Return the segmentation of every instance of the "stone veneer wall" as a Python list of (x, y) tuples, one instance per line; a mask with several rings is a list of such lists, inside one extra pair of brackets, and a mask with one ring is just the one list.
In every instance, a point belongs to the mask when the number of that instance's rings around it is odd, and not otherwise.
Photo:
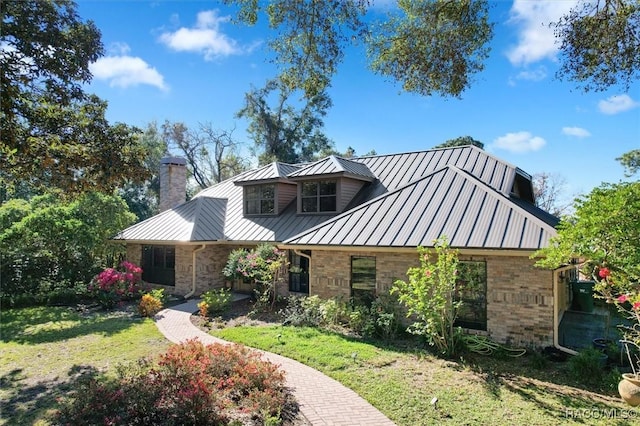
[[(533, 267), (534, 261), (525, 256), (467, 256), (460, 254), (460, 260), (487, 261), (487, 335), (498, 342), (511, 344), (517, 346), (545, 346), (553, 343), (553, 301), (552, 272)], [(418, 266), (417, 254), (405, 253), (354, 251), (353, 252), (313, 250), (310, 268), (310, 294), (326, 298), (337, 296), (348, 298), (350, 294), (350, 280), (351, 256), (374, 256), (376, 260), (376, 285), (378, 293), (388, 291), (395, 279), (405, 279), (408, 267)]]

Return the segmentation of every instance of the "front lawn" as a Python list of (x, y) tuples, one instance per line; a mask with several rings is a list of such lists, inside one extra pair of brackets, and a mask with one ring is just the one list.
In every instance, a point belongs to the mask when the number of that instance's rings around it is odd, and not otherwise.
[[(213, 331), (214, 336), (273, 352), (298, 360), (323, 372), (353, 389), (399, 425), (429, 425), (433, 424), (470, 425), (509, 425), (518, 424), (541, 425), (572, 424), (635, 424), (640, 413), (623, 404), (613, 389), (604, 384), (591, 390), (581, 386), (569, 377), (567, 363), (543, 362), (540, 357), (502, 358), (474, 355), (466, 356), (464, 360), (448, 361), (436, 358), (418, 347), (411, 341), (389, 345), (376, 344), (348, 337), (339, 333), (306, 327), (292, 327), (275, 325), (253, 326), (229, 327)], [(431, 402), (434, 397), (439, 398), (435, 409)]]
[(55, 307), (37, 307), (32, 308), (1, 310), (0, 315), (1, 330), (0, 343), (0, 398), (3, 404), (0, 413), (0, 425), (39, 424), (44, 425), (49, 424), (46, 417), (56, 409), (56, 398), (68, 392), (78, 380), (92, 374), (113, 372), (116, 365), (136, 360), (142, 357), (155, 355), (165, 351), (170, 344), (159, 331), (151, 319), (142, 319), (126, 311), (99, 312), (79, 312), (73, 308)]

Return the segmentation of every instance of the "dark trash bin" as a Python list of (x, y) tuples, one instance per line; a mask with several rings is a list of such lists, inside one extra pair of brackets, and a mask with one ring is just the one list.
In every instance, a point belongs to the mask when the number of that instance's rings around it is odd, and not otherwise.
[(573, 297), (573, 301), (572, 305), (573, 309), (578, 311), (585, 312), (592, 312), (594, 309), (593, 288), (595, 283), (592, 281), (573, 281), (571, 284)]

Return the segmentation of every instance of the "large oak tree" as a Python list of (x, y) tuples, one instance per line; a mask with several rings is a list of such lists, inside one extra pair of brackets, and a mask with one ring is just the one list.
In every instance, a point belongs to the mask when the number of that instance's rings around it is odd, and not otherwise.
[(143, 163), (145, 153), (139, 142), (137, 129), (123, 124), (111, 125), (105, 118), (106, 102), (84, 92), (82, 85), (92, 80), (88, 65), (104, 54), (99, 31), (92, 21), (83, 22), (78, 15), (75, 3), (67, 0), (9, 0), (0, 2), (2, 21), (0, 29), (0, 57), (1, 125), (0, 158), (2, 165), (0, 172), (0, 186), (11, 189), (25, 184), (36, 189), (56, 187), (64, 189), (67, 194), (84, 192), (89, 189), (110, 191), (128, 181), (144, 180), (146, 173)]

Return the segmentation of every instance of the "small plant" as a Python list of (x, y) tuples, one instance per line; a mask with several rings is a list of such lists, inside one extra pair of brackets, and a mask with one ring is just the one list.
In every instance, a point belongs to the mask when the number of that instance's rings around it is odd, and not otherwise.
[(87, 288), (90, 295), (95, 298), (101, 306), (108, 309), (112, 308), (121, 301), (133, 299), (139, 292), (140, 286), (142, 282), (142, 269), (129, 261), (125, 261), (120, 264), (122, 270), (117, 270), (112, 268), (108, 268), (103, 271), (94, 278)]
[(581, 351), (576, 355), (569, 359), (568, 364), (568, 370), (572, 379), (583, 384), (592, 386), (597, 385), (601, 385), (604, 375), (604, 367), (606, 363), (606, 356), (599, 350), (593, 348), (589, 348)]
[(201, 298), (202, 300), (198, 305), (200, 311), (200, 315), (204, 317), (211, 316), (218, 316), (227, 312), (231, 308), (232, 296), (231, 291), (227, 289), (217, 289), (213, 290), (210, 290), (202, 294)]
[(293, 296), (288, 297), (287, 305), (280, 313), (283, 318), (283, 325), (302, 326), (309, 326), (316, 327), (321, 325), (323, 318), (321, 308), (322, 301), (317, 295), (305, 297)]
[(146, 317), (151, 317), (160, 311), (163, 307), (161, 300), (160, 300), (152, 294), (148, 293), (143, 295), (138, 305), (138, 311), (141, 316)]

